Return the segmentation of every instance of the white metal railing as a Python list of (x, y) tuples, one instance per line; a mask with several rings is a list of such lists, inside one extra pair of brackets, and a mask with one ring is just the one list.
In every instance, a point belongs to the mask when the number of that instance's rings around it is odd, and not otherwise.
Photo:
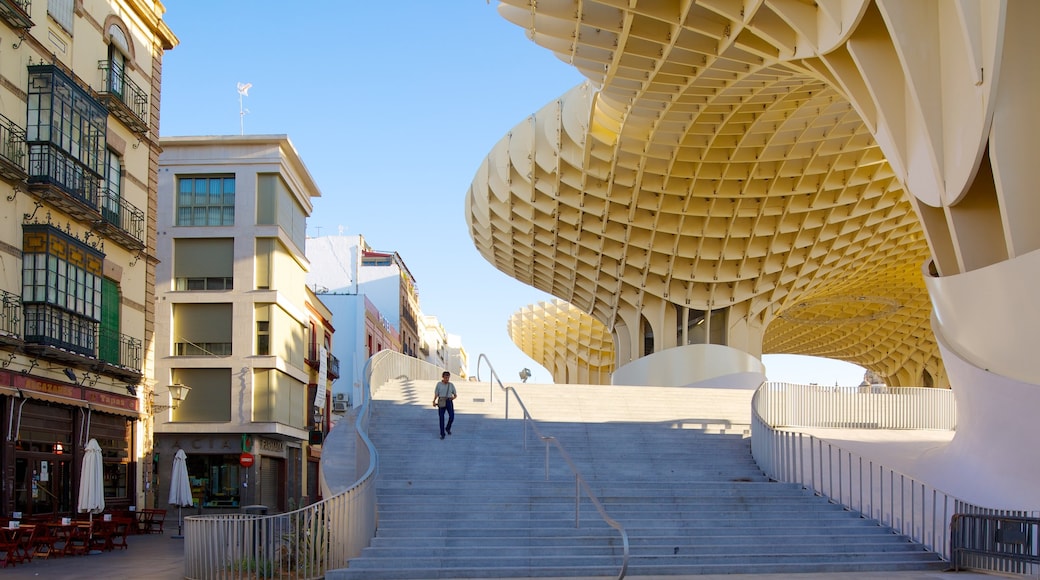
[[(326, 571), (345, 567), (350, 559), (360, 554), (374, 536), (376, 527), (376, 493), (375, 480), (378, 470), (378, 454), (367, 434), (372, 390), (395, 378), (438, 379), (442, 368), (390, 351), (383, 351), (368, 359), (365, 369), (361, 403), (354, 426), (357, 481), (343, 485), (322, 481), (326, 499), (301, 509), (277, 515), (230, 514), (186, 517), (184, 521), (185, 563), (184, 574), (186, 578), (201, 580), (213, 579), (262, 578), (310, 579), (323, 577)], [(334, 429), (325, 445), (333, 442)]]
[(582, 491), (595, 508), (604, 522), (617, 531), (621, 536), (623, 552), (618, 580), (622, 580), (626, 576), (630, 552), (629, 538), (625, 526), (610, 516), (574, 463), (572, 459), (560, 442), (555, 437), (542, 435), (536, 422), (527, 409), (515, 388), (504, 386), (499, 377), (486, 356), (482, 353), (478, 357), (476, 377), (480, 382), (480, 361), (486, 362), (490, 371), (489, 388), (496, 382), (505, 395), (505, 419), (509, 420), (509, 393), (514, 396), (523, 413), (523, 445), (526, 450), (528, 437), (527, 432), (528, 426), (545, 445), (545, 478), (549, 480), (549, 459), (550, 445), (555, 447), (574, 475), (575, 481), (575, 528), (580, 527), (580, 512)]
[[(760, 386), (752, 399), (752, 455), (767, 477), (778, 481), (798, 483), (812, 492), (860, 513), (913, 539), (948, 560), (951, 556), (949, 525), (954, 514), (1005, 515), (1035, 517), (1037, 512), (990, 509), (966, 502), (932, 486), (874, 461), (808, 434), (774, 428), (796, 425), (808, 427), (833, 426), (853, 427), (891, 425), (900, 426), (879, 428), (940, 428), (934, 426), (948, 424), (952, 402), (940, 401), (935, 410), (937, 417), (928, 419), (919, 407), (924, 399), (911, 395), (903, 405), (892, 400), (864, 398), (865, 403), (859, 407), (852, 403), (851, 392), (813, 392), (813, 388), (773, 383)], [(834, 403), (841, 400), (854, 406), (845, 412), (835, 408)], [(795, 402), (807, 405), (808, 409), (794, 409)]]
[(782, 383), (766, 383), (759, 390), (756, 399), (756, 410), (768, 424), (777, 427), (871, 428), (878, 429), (931, 429), (952, 430), (956, 429), (957, 411), (955, 398), (952, 389), (872, 386), (852, 387), (836, 387)]

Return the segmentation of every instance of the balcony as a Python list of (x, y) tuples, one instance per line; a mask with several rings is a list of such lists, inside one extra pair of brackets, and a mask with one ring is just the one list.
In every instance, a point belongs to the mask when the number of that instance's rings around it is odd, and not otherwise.
[(23, 182), (28, 176), (25, 166), (26, 148), (26, 134), (25, 130), (3, 115), (0, 115), (0, 178), (13, 182)]
[(101, 220), (97, 221), (94, 229), (112, 239), (131, 250), (140, 250), (145, 248), (144, 235), (145, 213), (116, 193), (106, 188), (101, 197)]
[(31, 192), (40, 199), (56, 206), (79, 220), (93, 222), (100, 219), (98, 204), (101, 188), (101, 177), (73, 158), (49, 143), (40, 143), (29, 146), (29, 176), (27, 180)]
[(340, 363), (338, 358), (330, 353), (328, 356), (327, 373), (327, 379), (338, 379), (340, 376)]
[(142, 364), (143, 348), (141, 340), (104, 328), (98, 328), (96, 324), (75, 325), (68, 317), (55, 309), (33, 305), (35, 314), (31, 323), (23, 319), (23, 306), (20, 296), (0, 289), (0, 344), (8, 349), (47, 360), (112, 376), (133, 383), (139, 382), (143, 375), (141, 370)]
[[(338, 379), (340, 376), (340, 360), (329, 352), (326, 359), (327, 363), (326, 369), (327, 379)], [(319, 351), (313, 343), (308, 349), (308, 353), (305, 361), (308, 366), (316, 370), (320, 368)]]
[(140, 135), (146, 135), (149, 129), (148, 120), (148, 95), (126, 74), (125, 70), (113, 70), (109, 60), (102, 60), (97, 63), (101, 78), (101, 87), (97, 92), (100, 100), (108, 110), (110, 114), (127, 126), (131, 131)]
[(0, 17), (10, 25), (13, 29), (30, 29), (34, 24), (30, 18), (31, 0), (0, 0)]

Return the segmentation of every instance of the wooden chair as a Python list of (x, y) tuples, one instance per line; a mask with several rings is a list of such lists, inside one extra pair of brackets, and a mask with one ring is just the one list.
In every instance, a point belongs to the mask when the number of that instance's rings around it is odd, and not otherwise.
[(10, 564), (22, 563), (23, 559), (20, 543), (23, 532), (21, 529), (0, 528), (0, 562), (5, 569)]
[(34, 543), (37, 532), (40, 527), (34, 524), (28, 525), (20, 525), (21, 532), (19, 540), (19, 544), (20, 556), (23, 561), (31, 562), (34, 555)]
[(114, 549), (113, 536), (115, 532), (115, 523), (112, 521), (96, 520), (91, 525), (90, 546), (91, 550), (110, 551)]
[(113, 532), (111, 538), (111, 543), (114, 548), (126, 549), (128, 547), (127, 542), (127, 535), (131, 533), (134, 527), (134, 521), (128, 518), (122, 517), (114, 517), (112, 522), (113, 524)]
[(70, 530), (63, 549), (63, 555), (85, 555), (89, 553), (91, 546), (91, 525), (86, 523), (80, 523), (73, 526)]
[(35, 529), (31, 543), (31, 557), (48, 558), (55, 554), (55, 546), (61, 537), (55, 533), (53, 524), (43, 523), (35, 524)]
[(164, 534), (164, 521), (167, 513), (167, 509), (149, 508), (139, 510), (138, 526), (140, 533), (155, 533)]

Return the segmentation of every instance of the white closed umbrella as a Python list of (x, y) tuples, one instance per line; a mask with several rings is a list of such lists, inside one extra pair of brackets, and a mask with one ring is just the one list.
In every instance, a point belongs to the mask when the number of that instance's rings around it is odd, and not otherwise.
[(94, 514), (100, 513), (105, 509), (103, 471), (103, 462), (102, 451), (96, 439), (92, 438), (88, 441), (83, 458), (78, 499), (78, 511), (81, 513), (85, 512), (89, 513), (91, 523)]
[(182, 523), (181, 510), (182, 506), (190, 507), (194, 505), (193, 497), (186, 464), (186, 455), (183, 449), (179, 449), (174, 457), (171, 478), (170, 492), (168, 504), (178, 506), (178, 535), (172, 537), (178, 539), (183, 538), (182, 531)]

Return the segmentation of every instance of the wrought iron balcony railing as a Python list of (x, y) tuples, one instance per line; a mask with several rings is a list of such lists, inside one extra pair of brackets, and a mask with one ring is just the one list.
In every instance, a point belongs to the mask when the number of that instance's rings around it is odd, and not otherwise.
[(144, 212), (112, 190), (106, 188), (102, 194), (100, 211), (103, 221), (102, 225), (110, 225), (114, 228), (102, 228), (106, 234), (112, 237), (126, 237), (127, 239), (117, 240), (127, 246), (139, 249), (144, 247), (144, 227), (146, 218)]
[(13, 337), (21, 337), (23, 331), (22, 320), (22, 308), (20, 296), (0, 289), (0, 334)]
[(0, 178), (18, 182), (24, 180), (28, 175), (25, 167), (26, 149), (26, 134), (25, 130), (0, 113)]
[(31, 0), (0, 0), (0, 17), (15, 29), (27, 29), (32, 27), (33, 23), (30, 16), (31, 10)]
[(97, 92), (103, 104), (108, 108), (110, 113), (122, 122), (132, 131), (139, 134), (146, 134), (148, 130), (148, 94), (137, 85), (121, 67), (113, 68), (110, 60), (102, 60), (97, 63), (101, 78), (101, 86)]
[(45, 304), (34, 304), (24, 307), (19, 296), (0, 290), (0, 337), (21, 339), (19, 345), (39, 356), (61, 361), (66, 364), (89, 367), (130, 380), (140, 379), (143, 356), (143, 340), (100, 326), (95, 322), (72, 315), (64, 311)]
[(106, 328), (100, 328), (98, 339), (98, 359), (108, 364), (126, 369), (141, 370), (143, 346), (141, 340)]
[[(35, 144), (29, 147), (29, 173), (28, 182), (30, 186), (39, 185), (51, 186), (60, 190), (94, 212), (98, 212), (98, 204), (101, 188), (101, 178), (77, 160), (50, 144)], [(76, 212), (71, 208), (62, 208), (68, 211)]]
[(336, 379), (340, 377), (340, 362), (338, 358), (330, 353), (328, 356), (327, 372), (328, 378), (332, 379)]

